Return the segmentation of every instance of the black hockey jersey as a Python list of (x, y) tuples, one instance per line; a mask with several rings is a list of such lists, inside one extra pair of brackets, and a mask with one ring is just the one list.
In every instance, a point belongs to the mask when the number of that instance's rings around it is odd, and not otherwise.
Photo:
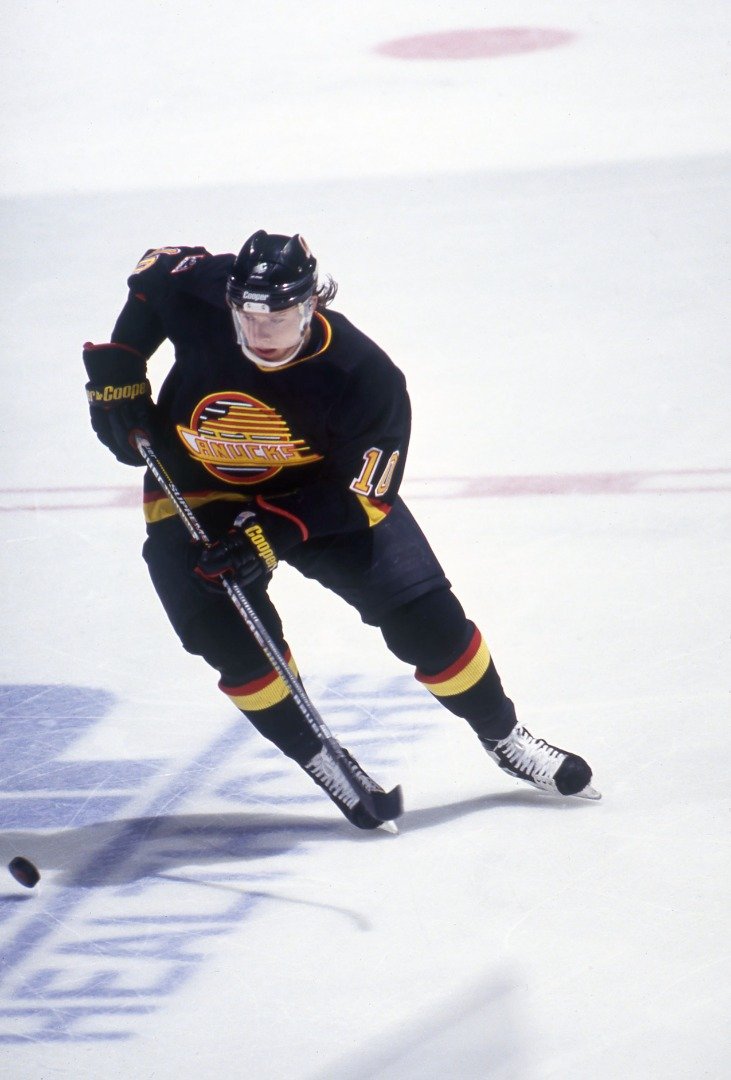
[[(398, 491), (405, 463), (410, 430), (410, 407), (403, 375), (382, 350), (338, 312), (316, 312), (305, 353), (278, 369), (262, 370), (241, 354), (225, 299), (226, 280), (235, 256), (211, 254), (201, 247), (167, 247), (147, 251), (128, 280), (130, 294), (113, 330), (112, 341), (138, 350), (147, 360), (166, 338), (174, 345), (175, 361), (158, 394), (159, 448), (168, 468), (193, 508), (220, 499), (239, 501), (256, 497), (258, 502), (295, 519), (304, 538), (367, 528), (383, 519)], [(145, 478), (145, 512), (150, 523), (172, 515), (173, 509), (149, 473)]]

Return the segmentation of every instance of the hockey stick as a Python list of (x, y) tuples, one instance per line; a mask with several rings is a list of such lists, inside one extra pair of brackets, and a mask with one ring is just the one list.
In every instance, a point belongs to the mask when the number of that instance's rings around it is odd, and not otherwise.
[[(226, 592), (273, 668), (285, 684), (301, 714), (312, 731), (327, 748), (345, 784), (370, 815), (381, 822), (391, 822), (403, 813), (402, 791), (399, 785), (389, 792), (373, 790), (367, 785), (375, 783), (358, 764), (351, 760), (327, 726), (302, 686), (298, 681), (241, 587), (231, 573), (223, 575), (221, 581)], [(145, 435), (138, 433), (134, 436), (137, 448), (153, 476), (171, 503), (194, 541), (207, 545), (211, 543), (205, 531)], [(365, 777), (365, 783), (356, 773), (355, 769)]]

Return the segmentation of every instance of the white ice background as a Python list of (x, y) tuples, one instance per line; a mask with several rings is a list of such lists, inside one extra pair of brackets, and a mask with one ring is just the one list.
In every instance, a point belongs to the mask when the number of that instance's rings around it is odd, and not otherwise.
[[(10, 709), (0, 730), (0, 863), (24, 853), (42, 868), (39, 888), (0, 884), (0, 1072), (9, 1077), (300, 1080), (719, 1078), (728, 1074), (728, 778), (730, 430), (728, 220), (729, 207), (728, 6), (717, 0), (649, 2), (408, 3), (56, 2), (6, 4), (2, 48), (2, 422), (3, 681)], [(256, 229), (302, 232), (340, 286), (337, 305), (406, 371), (416, 418), (404, 493), (491, 649), (521, 718), (536, 734), (586, 755), (605, 798), (599, 804), (551, 801), (500, 774), (465, 725), (438, 708), (349, 609), (284, 567), (272, 585), (299, 665), (331, 726), (385, 784), (403, 783), (406, 806), (399, 837), (357, 834), (297, 770), (255, 737), (216, 690), (214, 674), (180, 649), (145, 576), (137, 472), (118, 464), (92, 437), (83, 393), (82, 342), (107, 340), (134, 264), (146, 247), (185, 243), (233, 251)], [(412, 34), (482, 27), (564, 29), (575, 38), (561, 47), (489, 59), (400, 61), (374, 51), (380, 43)], [(52, 740), (65, 723), (79, 732), (57, 755)], [(151, 368), (157, 386), (171, 356), (163, 348)]]

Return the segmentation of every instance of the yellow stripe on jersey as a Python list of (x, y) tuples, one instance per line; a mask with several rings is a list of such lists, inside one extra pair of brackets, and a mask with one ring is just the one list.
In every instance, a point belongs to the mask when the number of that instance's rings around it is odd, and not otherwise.
[(380, 523), (385, 519), (390, 509), (390, 507), (385, 504), (364, 496), (356, 494), (356, 497), (360, 503), (367, 517), (371, 527)]
[[(146, 523), (153, 524), (174, 516), (176, 511), (170, 499), (164, 496), (146, 495), (143, 504), (143, 510)], [(224, 500), (239, 503), (252, 501), (249, 495), (237, 495), (230, 492), (215, 492), (211, 491), (197, 494), (186, 494), (185, 499), (189, 506), (194, 510), (211, 502)]]

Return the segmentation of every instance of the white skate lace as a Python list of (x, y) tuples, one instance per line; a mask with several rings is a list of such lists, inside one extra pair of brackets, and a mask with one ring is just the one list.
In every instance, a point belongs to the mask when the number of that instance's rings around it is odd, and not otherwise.
[(319, 780), (323, 787), (347, 807), (352, 808), (358, 803), (358, 799), (343, 778), (342, 771), (337, 762), (329, 753), (325, 746), (321, 751), (306, 764), (306, 771)]
[(535, 739), (527, 729), (517, 726), (504, 741), (498, 742), (492, 751), (499, 764), (508, 763), (510, 767), (523, 777), (544, 788), (555, 789), (553, 778), (559, 767), (566, 758), (566, 754), (541, 739)]
[(366, 790), (376, 792), (383, 792), (381, 786), (367, 774), (363, 772), (357, 763), (346, 750), (345, 753), (350, 762), (356, 777)]

